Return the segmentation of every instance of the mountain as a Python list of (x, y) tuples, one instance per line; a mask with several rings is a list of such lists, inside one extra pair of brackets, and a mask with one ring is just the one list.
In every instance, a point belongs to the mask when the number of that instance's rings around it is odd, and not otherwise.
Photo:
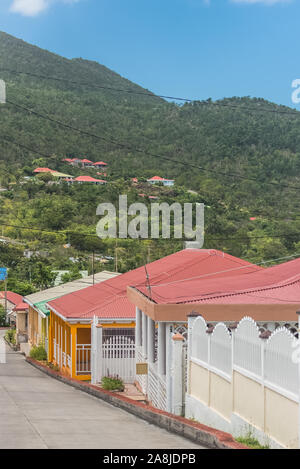
[[(182, 105), (164, 100), (124, 78), (100, 64), (80, 58), (69, 60), (29, 44), (0, 31), (0, 77), (6, 81), (8, 103), (0, 107), (0, 183), (17, 176), (29, 175), (37, 162), (66, 172), (68, 168), (60, 161), (67, 156), (83, 156), (94, 161), (103, 160), (109, 163), (109, 175), (111, 182), (121, 178), (142, 177), (158, 175), (176, 179), (178, 193), (180, 186), (198, 193), (197, 200), (205, 202), (209, 207), (206, 212), (206, 230), (209, 246), (227, 250), (236, 255), (252, 255), (257, 259), (270, 255), (284, 255), (293, 251), (299, 240), (300, 225), (297, 219), (300, 151), (299, 112), (258, 98), (240, 97), (227, 98), (219, 101), (199, 101)], [(28, 112), (17, 106), (21, 106), (94, 135), (86, 135)], [(26, 72), (27, 74), (13, 73), (12, 71)], [(111, 194), (118, 191), (114, 185)], [(258, 242), (262, 247), (259, 255)], [(42, 158), (40, 154), (51, 156)]]

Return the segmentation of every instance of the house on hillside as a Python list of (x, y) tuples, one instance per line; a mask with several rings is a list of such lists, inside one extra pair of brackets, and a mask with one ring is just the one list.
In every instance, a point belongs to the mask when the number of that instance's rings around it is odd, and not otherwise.
[[(141, 267), (96, 285), (49, 302), (47, 306), (50, 311), (49, 344), (49, 361), (59, 365), (62, 370), (74, 378), (85, 380), (91, 380), (91, 352), (92, 348), (91, 327), (92, 320), (96, 317), (99, 325), (102, 329), (102, 339), (106, 344), (115, 336), (120, 337), (121, 342), (125, 336), (135, 341), (135, 329), (136, 307), (127, 299), (127, 287), (131, 285), (143, 285), (148, 292), (154, 290), (160, 283), (181, 281), (186, 278), (201, 275), (214, 275), (218, 277), (226, 275), (224, 271), (244, 268), (244, 272), (254, 272), (260, 268), (242, 260), (215, 250), (206, 250), (186, 249), (148, 264), (147, 269), (150, 280), (147, 280), (144, 267)], [(151, 322), (151, 335), (156, 333)], [(221, 272), (215, 275), (216, 270)], [(103, 371), (107, 374), (107, 368)]]
[(93, 162), (87, 159), (82, 159), (81, 162), (83, 168), (86, 168), (93, 167)]
[(166, 179), (159, 176), (155, 176), (147, 180), (148, 183), (153, 185), (156, 184), (162, 184), (165, 186), (173, 186), (175, 182), (174, 180)]
[(54, 171), (54, 170), (47, 168), (37, 168), (32, 172), (36, 174), (47, 173), (53, 173)]
[(98, 161), (98, 162), (93, 163), (93, 167), (97, 169), (107, 169), (105, 168), (109, 165), (108, 164), (102, 161)]
[(61, 161), (67, 162), (66, 163), (71, 165), (74, 166), (79, 166), (81, 164), (82, 160), (78, 158), (65, 158)]
[(74, 184), (75, 183), (83, 184), (85, 183), (89, 183), (97, 185), (102, 185), (107, 184), (107, 181), (93, 178), (94, 177), (88, 176), (79, 176), (73, 179)]
[(56, 171), (52, 171), (51, 174), (53, 177), (59, 181), (68, 181), (73, 178), (73, 177), (74, 176), (70, 175)]
[(27, 329), (28, 339), (27, 354), (32, 346), (42, 344), (48, 353), (49, 351), (49, 337), (50, 333), (49, 314), (49, 310), (46, 303), (51, 300), (56, 299), (68, 294), (80, 291), (93, 284), (93, 280), (97, 284), (117, 275), (119, 275), (115, 273), (103, 271), (94, 275), (83, 278), (53, 287), (24, 297), (24, 301), (29, 309), (28, 314), (28, 331)]

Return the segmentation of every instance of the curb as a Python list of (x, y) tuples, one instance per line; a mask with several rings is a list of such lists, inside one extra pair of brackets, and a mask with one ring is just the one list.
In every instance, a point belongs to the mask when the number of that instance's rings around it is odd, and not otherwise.
[(249, 448), (235, 441), (230, 434), (223, 432), (189, 420), (152, 407), (146, 404), (139, 402), (135, 402), (124, 396), (118, 395), (110, 391), (100, 389), (97, 387), (66, 376), (59, 372), (54, 371), (31, 358), (27, 357), (26, 361), (33, 366), (48, 375), (62, 382), (102, 400), (114, 406), (124, 410), (148, 422), (166, 430), (186, 438), (194, 442), (211, 449), (249, 449)]

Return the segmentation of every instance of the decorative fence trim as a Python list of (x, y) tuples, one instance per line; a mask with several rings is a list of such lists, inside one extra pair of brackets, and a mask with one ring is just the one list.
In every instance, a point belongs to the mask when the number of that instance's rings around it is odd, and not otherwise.
[[(292, 352), (297, 344), (297, 340), (290, 331), (283, 327), (276, 330), (274, 332), (267, 341), (265, 345), (264, 356), (264, 379), (281, 389), (285, 389), (296, 396), (299, 391), (298, 371), (298, 363), (293, 362), (292, 357)], [(285, 370), (283, 374), (281, 370)]]
[[(207, 325), (204, 319), (200, 315), (195, 321), (193, 325), (192, 331), (191, 344), (191, 356), (199, 359), (205, 361), (209, 359), (208, 342)], [(203, 345), (202, 343), (203, 340)]]
[[(298, 364), (292, 362), (292, 353), (295, 348), (295, 344), (299, 342), (289, 330), (284, 327), (280, 327), (273, 332), (267, 341), (259, 337), (260, 333), (258, 326), (252, 318), (244, 317), (231, 335), (224, 323), (218, 323), (210, 337), (207, 333), (207, 325), (202, 317), (198, 317), (189, 332), (189, 339), (192, 344), (190, 362), (197, 364), (231, 382), (234, 371), (264, 386), (297, 402), (299, 402)], [(222, 347), (228, 348), (227, 365), (224, 367), (224, 357), (222, 353)], [(202, 347), (197, 344), (198, 340), (203, 340)], [(207, 359), (200, 359), (199, 353)], [(206, 346), (207, 352), (203, 351)]]
[(260, 332), (258, 326), (252, 318), (245, 316), (239, 323), (234, 334), (234, 343), (233, 364), (254, 374), (255, 375), (261, 376), (263, 370), (261, 352), (261, 345)]
[(221, 322), (216, 325), (210, 338), (210, 366), (221, 371), (226, 375), (232, 374), (232, 339), (227, 327), (224, 323)]

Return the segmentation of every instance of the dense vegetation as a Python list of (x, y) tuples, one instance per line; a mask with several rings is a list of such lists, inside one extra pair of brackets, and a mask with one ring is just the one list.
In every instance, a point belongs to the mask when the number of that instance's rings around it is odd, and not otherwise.
[[(129, 201), (140, 201), (139, 192), (159, 196), (159, 201), (202, 202), (206, 204), (205, 247), (220, 249), (256, 262), (285, 256), (300, 251), (300, 221), (297, 217), (299, 191), (287, 186), (298, 187), (300, 152), (299, 112), (260, 99), (236, 98), (179, 105), (158, 98), (109, 90), (100, 87), (125, 89), (142, 94), (144, 90), (101, 65), (81, 59), (68, 60), (0, 32), (0, 77), (7, 82), (8, 101), (19, 104), (101, 137), (97, 139), (60, 126), (22, 110), (9, 103), (0, 107), (0, 185), (8, 191), (1, 193), (0, 217), (3, 234), (9, 241), (0, 245), (0, 264), (10, 268), (9, 287), (23, 293), (53, 285), (55, 277), (53, 270), (70, 270), (71, 278), (76, 278), (80, 269), (92, 269), (91, 252), (96, 252), (95, 270), (110, 269), (127, 270), (182, 248), (182, 241), (147, 241), (119, 240), (101, 241), (94, 236), (84, 237), (79, 233), (94, 234), (97, 221), (96, 208), (99, 202), (116, 202), (119, 194), (127, 193)], [(85, 157), (94, 161), (103, 160), (109, 163), (108, 186), (91, 187), (49, 184), (47, 179), (24, 181), (24, 176), (31, 176), (35, 166), (45, 166), (74, 175), (85, 174), (95, 175), (94, 171), (71, 168), (62, 161), (62, 157)], [(177, 180), (175, 188), (149, 188), (142, 182), (136, 186), (131, 185), (131, 177), (138, 177), (140, 181), (156, 174)], [(86, 84), (74, 84), (4, 71), (9, 69)], [(24, 248), (38, 251), (37, 255), (29, 260), (23, 257)], [(9, 227), (4, 224), (36, 227), (37, 231)], [(149, 153), (165, 156), (170, 160), (153, 157)], [(100, 256), (113, 257), (104, 264)], [(68, 232), (64, 234), (49, 233), (55, 230)], [(133, 149), (145, 149), (147, 154)], [(126, 145), (116, 145), (112, 140)], [(25, 148), (35, 149), (36, 154)]]

